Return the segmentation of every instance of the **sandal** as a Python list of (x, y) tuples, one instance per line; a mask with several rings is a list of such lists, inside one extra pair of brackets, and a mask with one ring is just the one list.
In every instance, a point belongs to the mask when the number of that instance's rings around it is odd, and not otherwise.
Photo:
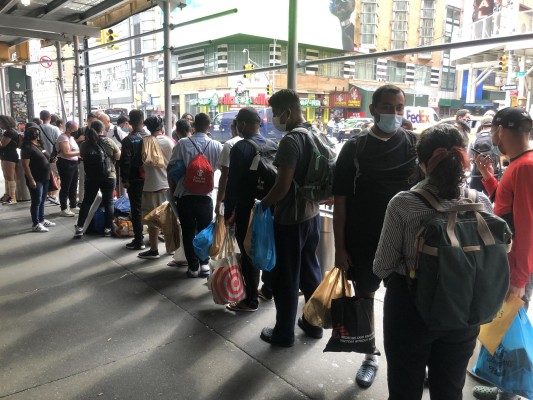
[(169, 262), (168, 261), (167, 266), (172, 267), (187, 267), (188, 265), (186, 261), (177, 261), (173, 260)]
[(499, 391), (497, 387), (481, 386), (482, 385), (478, 386), (475, 386), (473, 390), (473, 394), (474, 398), (481, 400), (496, 400), (498, 395)]
[(252, 308), (243, 302), (234, 302), (226, 305), (226, 308), (229, 310), (239, 312), (253, 312), (257, 311), (257, 308)]
[(358, 385), (362, 387), (367, 388), (371, 386), (375, 378), (377, 371), (378, 367), (376, 363), (371, 360), (364, 360), (356, 375), (356, 381)]

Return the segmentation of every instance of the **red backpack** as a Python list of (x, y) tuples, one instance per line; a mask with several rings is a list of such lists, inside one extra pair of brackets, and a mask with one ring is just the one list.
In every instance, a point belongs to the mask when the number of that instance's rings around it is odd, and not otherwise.
[(209, 162), (203, 154), (209, 145), (209, 141), (202, 152), (195, 142), (190, 138), (188, 138), (199, 153), (189, 164), (186, 169), (185, 177), (183, 184), (184, 188), (190, 193), (202, 195), (206, 195), (214, 189), (214, 172)]

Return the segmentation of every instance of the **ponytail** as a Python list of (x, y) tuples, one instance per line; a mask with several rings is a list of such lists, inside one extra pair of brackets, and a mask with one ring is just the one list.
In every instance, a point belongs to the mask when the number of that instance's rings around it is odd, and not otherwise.
[(97, 133), (94, 129), (90, 128), (87, 128), (85, 134), (86, 138), (91, 144), (96, 145), (98, 141), (99, 137)]

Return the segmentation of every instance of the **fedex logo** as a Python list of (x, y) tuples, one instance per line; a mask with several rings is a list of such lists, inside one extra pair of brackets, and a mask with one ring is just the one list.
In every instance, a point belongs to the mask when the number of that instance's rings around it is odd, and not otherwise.
[(425, 123), (429, 124), (431, 122), (430, 120), (430, 116), (429, 114), (425, 114), (423, 110), (421, 110), (417, 113), (413, 113), (411, 110), (407, 110), (406, 117), (406, 119), (410, 120), (413, 124), (416, 123)]

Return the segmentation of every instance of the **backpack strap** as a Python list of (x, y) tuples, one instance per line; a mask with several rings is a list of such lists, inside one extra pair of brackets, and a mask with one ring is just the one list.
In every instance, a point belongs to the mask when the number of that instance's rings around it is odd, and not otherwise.
[(210, 141), (207, 142), (203, 150), (203, 151), (199, 148), (197, 144), (190, 138), (192, 137), (188, 137), (188, 138), (198, 152), (198, 153), (203, 155), (210, 143)]
[(114, 129), (114, 135), (113, 135), (117, 140), (121, 145), (122, 143), (122, 141), (119, 135), (118, 136), (117, 126), (115, 126)]

